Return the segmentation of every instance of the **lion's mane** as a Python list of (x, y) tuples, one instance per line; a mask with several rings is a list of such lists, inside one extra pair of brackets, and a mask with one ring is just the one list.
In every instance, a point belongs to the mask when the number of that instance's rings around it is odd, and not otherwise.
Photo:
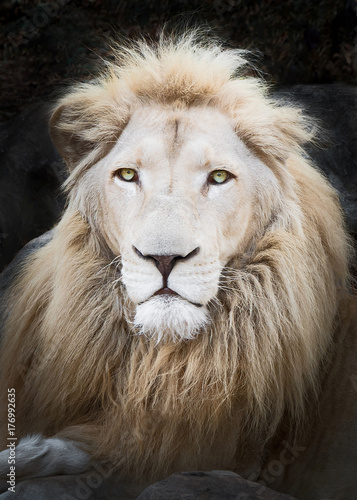
[[(216, 43), (207, 44), (189, 34), (178, 41), (164, 40), (154, 48), (142, 43), (114, 51), (116, 58), (96, 81), (75, 87), (60, 100), (52, 119), (52, 138), (70, 167), (68, 206), (51, 242), (28, 259), (10, 293), (1, 357), (3, 387), (17, 387), (17, 436), (40, 431), (48, 436), (58, 433), (91, 443), (94, 456), (109, 461), (125, 475), (158, 477), (181, 468), (212, 466), (204, 461), (207, 450), (216, 449), (215, 467), (229, 467), (228, 460), (238, 448), (237, 461), (250, 449), (260, 450), (284, 422), (296, 430), (308, 411), (306, 403), (319, 393), (323, 369), (329, 357), (338, 323), (339, 304), (347, 287), (349, 247), (337, 196), (322, 175), (310, 165), (300, 146), (312, 138), (311, 125), (296, 107), (270, 99), (262, 82), (244, 75), (244, 53), (223, 49)], [(218, 297), (210, 306), (212, 320), (197, 337), (189, 341), (155, 343), (133, 331), (131, 305), (120, 280), (120, 260), (111, 254), (101, 230), (101, 209), (81, 184), (82, 174), (108, 152), (136, 106), (153, 102), (191, 106), (214, 106), (229, 115), (239, 137), (276, 173), (287, 198), (272, 216), (267, 230), (258, 230), (245, 254), (235, 256), (223, 270)], [(264, 215), (264, 205), (255, 208), (257, 221)], [(220, 443), (230, 434), (232, 450)]]

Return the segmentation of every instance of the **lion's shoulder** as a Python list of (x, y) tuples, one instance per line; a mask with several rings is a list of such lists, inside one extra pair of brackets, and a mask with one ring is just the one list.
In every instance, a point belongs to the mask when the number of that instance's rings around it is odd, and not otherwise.
[(19, 251), (11, 262), (0, 274), (0, 300), (3, 295), (11, 284), (14, 278), (21, 267), (28, 257), (51, 241), (53, 237), (53, 230), (51, 230), (38, 237), (34, 239), (29, 242)]
[[(5, 311), (5, 303), (6, 295), (12, 283), (23, 267), (27, 259), (37, 251), (43, 247), (52, 240), (54, 231), (51, 230), (27, 243), (16, 255), (10, 263), (0, 274), (0, 317), (1, 319)], [(0, 334), (1, 332), (1, 324), (0, 326)]]

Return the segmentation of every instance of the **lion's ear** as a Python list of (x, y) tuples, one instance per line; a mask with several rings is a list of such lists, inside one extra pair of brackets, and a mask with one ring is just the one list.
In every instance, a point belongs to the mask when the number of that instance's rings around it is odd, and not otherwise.
[(89, 167), (108, 153), (115, 143), (128, 120), (129, 114), (128, 106), (118, 101), (108, 87), (92, 84), (87, 84), (76, 88), (61, 99), (53, 111), (49, 124), (51, 138), (57, 150), (65, 160), (71, 171), (78, 165)]
[(64, 105), (60, 105), (53, 113), (50, 120), (50, 133), (52, 141), (60, 155), (64, 158), (70, 170), (73, 170), (76, 165), (80, 163), (81, 159), (88, 155), (95, 144), (84, 140), (78, 123), (76, 124), (77, 121), (73, 115), (73, 110), (70, 118), (69, 113), (70, 110)]

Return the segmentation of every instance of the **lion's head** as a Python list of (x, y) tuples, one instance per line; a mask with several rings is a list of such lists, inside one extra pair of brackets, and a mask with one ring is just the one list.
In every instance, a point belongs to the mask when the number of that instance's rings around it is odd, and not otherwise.
[(78, 182), (79, 209), (83, 214), (91, 213), (90, 203), (96, 206), (96, 224), (114, 256), (121, 256), (121, 275), (125, 290), (136, 309), (134, 321), (142, 333), (158, 341), (162, 339), (190, 339), (211, 320), (210, 307), (216, 300), (222, 270), (234, 256), (244, 256), (249, 248), (253, 248), (258, 237), (263, 235), (275, 217), (289, 204), (295, 220), (299, 211), (296, 201), (287, 198), (279, 181), (270, 168), (251, 152), (235, 132), (232, 119), (215, 106), (151, 103), (137, 103), (124, 129), (110, 152), (87, 171)]
[[(9, 316), (4, 374), (10, 379), (16, 377), (14, 358), (27, 367), (37, 356), (39, 368), (27, 376), (21, 404), (27, 419), (26, 430), (58, 430), (77, 421), (100, 421), (104, 430), (100, 450), (123, 468), (139, 468), (135, 436), (158, 453), (155, 464), (143, 461), (142, 469), (174, 467), (182, 460), (182, 446), (191, 447), (191, 461), (210, 447), (211, 440), (221, 438), (217, 431), (239, 412), (239, 425), (234, 424), (234, 443), (247, 441), (252, 434), (260, 443), (272, 436), (285, 414), (297, 420), (304, 413), (306, 398), (318, 390), (321, 367), (331, 345), (339, 300), (345, 289), (348, 275), (348, 243), (336, 194), (319, 172), (310, 165), (301, 146), (312, 137), (312, 125), (295, 106), (270, 99), (262, 82), (244, 76), (244, 59), (240, 51), (224, 50), (216, 43), (201, 43), (189, 34), (178, 41), (164, 40), (154, 49), (143, 42), (115, 53), (117, 58), (96, 81), (72, 88), (57, 105), (51, 120), (51, 137), (70, 168), (68, 208), (55, 231), (54, 239), (28, 262)], [(29, 406), (37, 408), (36, 418), (29, 417)], [(227, 447), (221, 453), (227, 460)]]

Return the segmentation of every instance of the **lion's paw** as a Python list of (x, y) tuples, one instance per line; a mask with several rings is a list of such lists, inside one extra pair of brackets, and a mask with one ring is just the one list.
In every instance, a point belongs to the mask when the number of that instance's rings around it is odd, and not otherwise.
[[(42, 477), (65, 474), (77, 474), (89, 470), (90, 466), (90, 458), (89, 454), (80, 448), (75, 442), (68, 440), (54, 437), (46, 438), (39, 434), (35, 435), (27, 436), (19, 441), (14, 450), (9, 447), (0, 453), (0, 492), (8, 490), (10, 477), (10, 470), (15, 472), (16, 481), (36, 477)], [(14, 469), (10, 469), (10, 467), (15, 467)]]

